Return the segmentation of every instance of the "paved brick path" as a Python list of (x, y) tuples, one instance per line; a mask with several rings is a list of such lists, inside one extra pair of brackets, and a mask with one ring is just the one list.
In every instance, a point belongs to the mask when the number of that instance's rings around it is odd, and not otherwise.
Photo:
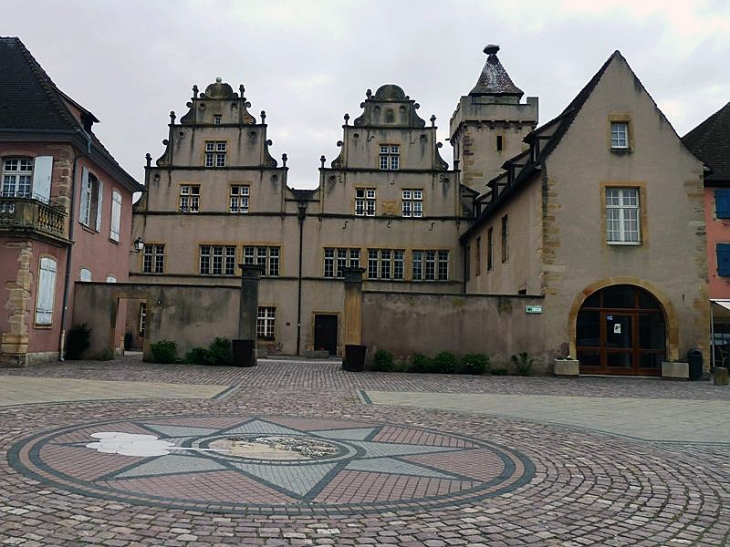
[[(592, 378), (571, 379), (499, 377), (478, 378), (342, 372), (335, 363), (266, 361), (253, 369), (149, 365), (130, 358), (113, 362), (78, 362), (24, 370), (0, 370), (0, 406), (0, 429), (0, 545), (208, 546), (213, 545), (356, 545), (443, 546), (730, 545), (730, 444), (711, 426), (724, 420), (717, 410), (730, 407), (730, 390), (702, 382)], [(687, 442), (676, 417), (661, 426), (679, 442), (663, 443), (598, 432), (599, 426), (632, 405), (636, 408), (635, 425), (646, 421), (653, 408), (683, 408), (704, 416), (701, 442)], [(324, 446), (329, 452), (311, 459), (280, 460), (270, 454), (242, 456), (219, 450), (220, 442), (264, 443), (273, 437), (300, 446)], [(107, 432), (146, 435), (152, 447), (167, 453), (150, 456), (100, 452), (107, 441), (90, 436)], [(88, 389), (90, 400), (83, 400), (83, 388), (64, 393), (68, 379), (122, 382), (96, 391), (97, 382), (68, 384)], [(601, 410), (599, 422), (589, 420), (591, 398)], [(483, 404), (463, 403), (478, 395)], [(58, 389), (39, 388), (54, 380)], [(45, 399), (48, 404), (20, 404)]]

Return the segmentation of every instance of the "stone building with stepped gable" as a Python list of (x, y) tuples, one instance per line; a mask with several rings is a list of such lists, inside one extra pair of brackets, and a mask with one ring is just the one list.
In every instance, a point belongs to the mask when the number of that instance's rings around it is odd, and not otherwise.
[[(449, 124), (454, 169), (443, 161), (433, 116), (428, 123), (418, 115), (419, 105), (395, 84), (367, 92), (358, 117), (345, 115), (338, 155), (329, 164), (323, 155), (318, 188), (298, 191), (287, 186), (286, 154), (278, 161), (270, 157), (265, 113), (253, 116), (242, 85), (237, 92), (220, 80), (194, 94), (179, 122), (173, 112), (163, 155), (154, 164), (148, 155), (145, 197), (135, 206), (133, 236), (145, 242), (144, 252), (131, 258), (131, 282), (201, 289), (239, 286), (238, 264), (260, 264), (261, 272), (257, 331), (259, 347), (273, 353), (301, 355), (314, 349), (341, 356), (345, 342), (345, 273), (349, 267), (362, 269), (360, 331), (363, 344), (402, 356), (448, 350), (458, 354), (483, 352), (497, 362), (508, 362), (511, 355), (524, 350), (536, 358), (536, 368), (549, 371), (554, 357), (579, 357), (583, 373), (659, 375), (662, 361), (682, 359), (690, 347), (708, 351), (707, 269), (702, 196), (703, 164), (688, 151), (619, 52), (615, 52), (559, 116), (538, 128), (538, 100), (522, 96), (497, 57), (499, 47), (488, 46), (486, 62), (474, 88), (460, 100)], [(149, 305), (201, 322), (190, 345), (206, 345), (215, 335), (236, 336), (210, 305), (200, 317), (194, 302), (145, 302), (130, 320), (130, 330), (144, 332)]]

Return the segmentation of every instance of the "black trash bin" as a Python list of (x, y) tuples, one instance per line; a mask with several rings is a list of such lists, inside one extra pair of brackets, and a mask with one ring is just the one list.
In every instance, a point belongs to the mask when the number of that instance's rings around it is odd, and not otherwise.
[(232, 342), (233, 366), (248, 367), (255, 365), (254, 357), (255, 341), (246, 339), (234, 339)]
[(703, 375), (703, 357), (701, 351), (695, 348), (688, 350), (687, 356), (687, 360), (689, 367), (689, 380), (694, 381), (700, 380)]
[(367, 349), (367, 346), (361, 345), (345, 345), (345, 358), (343, 361), (343, 368), (348, 371), (362, 372), (364, 369), (365, 358)]

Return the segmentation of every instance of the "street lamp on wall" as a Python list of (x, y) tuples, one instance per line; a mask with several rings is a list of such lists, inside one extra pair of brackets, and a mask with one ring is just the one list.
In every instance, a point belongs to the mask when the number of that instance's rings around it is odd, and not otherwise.
[(135, 240), (133, 244), (134, 246), (134, 251), (135, 253), (139, 253), (143, 251), (144, 249), (145, 244), (140, 235)]

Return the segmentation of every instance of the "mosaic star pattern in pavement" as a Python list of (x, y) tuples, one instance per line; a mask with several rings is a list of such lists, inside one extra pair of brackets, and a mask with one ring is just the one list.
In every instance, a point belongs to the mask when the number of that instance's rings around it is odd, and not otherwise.
[[(94, 423), (53, 431), (17, 443), (9, 455), (15, 467), (24, 473), (83, 494), (126, 501), (158, 503), (181, 508), (202, 508), (249, 513), (274, 511), (301, 513), (363, 512), (464, 504), (510, 491), (530, 480), (535, 468), (521, 453), (479, 440), (409, 426), (287, 417), (244, 417), (208, 416), (204, 417), (178, 417)], [(328, 452), (311, 457), (299, 454), (282, 457), (269, 450), (248, 452), (219, 447), (237, 442), (249, 445), (272, 439), (283, 444), (325, 446)]]

